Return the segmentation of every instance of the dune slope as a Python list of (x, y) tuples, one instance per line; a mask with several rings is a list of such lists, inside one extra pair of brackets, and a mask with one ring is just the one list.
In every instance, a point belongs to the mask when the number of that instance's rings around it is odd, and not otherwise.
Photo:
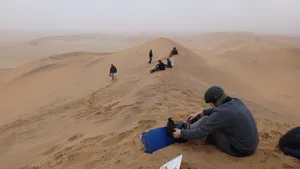
[[(123, 168), (143, 169), (158, 168), (164, 163), (179, 154), (183, 154), (182, 169), (196, 168), (299, 168), (299, 162), (280, 153), (276, 146), (279, 136), (295, 125), (287, 123), (284, 118), (276, 122), (280, 114), (258, 104), (262, 102), (268, 103), (267, 99), (255, 102), (250, 99), (260, 94), (237, 76), (212, 66), (202, 57), (185, 46), (165, 38), (160, 38), (120, 52), (110, 54), (84, 53), (71, 53), (66, 56), (58, 56), (30, 63), (5, 73), (1, 78), (0, 87), (1, 116), (7, 119), (1, 120), (0, 137), (0, 168), (13, 169), (17, 168), (24, 169), (60, 169)], [(177, 120), (185, 119), (187, 115), (206, 107), (203, 101), (203, 95), (208, 86), (214, 84), (221, 84), (231, 95), (240, 95), (253, 112), (258, 124), (261, 142), (255, 155), (248, 158), (240, 159), (231, 157), (221, 152), (214, 147), (205, 145), (201, 140), (190, 142), (186, 144), (176, 144), (150, 155), (143, 152), (139, 140), (139, 134), (145, 130), (165, 125), (167, 118), (172, 117)], [(173, 46), (177, 47), (179, 55), (173, 57), (175, 68), (152, 74), (148, 72), (156, 63), (148, 64), (148, 49), (153, 49), (154, 61), (165, 58)], [(118, 69), (118, 81), (111, 82), (108, 76), (109, 64), (114, 64)], [(9, 120), (13, 121), (10, 123), (4, 123)]]
[(279, 106), (284, 107), (289, 111), (299, 114), (300, 107), (298, 103), (300, 99), (300, 90), (297, 89), (300, 84), (298, 76), (300, 72), (300, 58), (299, 56), (300, 42), (299, 38), (268, 36), (259, 35), (248, 33), (209, 33), (188, 38), (190, 39), (184, 42), (190, 46), (207, 61), (212, 66), (237, 76), (249, 86), (261, 94), (256, 97), (262, 97), (267, 100), (274, 103), (274, 102)]

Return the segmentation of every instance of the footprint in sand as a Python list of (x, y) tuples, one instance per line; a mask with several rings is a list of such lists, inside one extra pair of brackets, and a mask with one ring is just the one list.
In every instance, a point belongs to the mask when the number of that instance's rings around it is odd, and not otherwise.
[(299, 169), (300, 167), (299, 166), (287, 163), (284, 163), (283, 165), (283, 169)]
[(263, 150), (264, 157), (260, 159), (261, 164), (262, 163), (265, 163), (271, 159), (272, 158), (278, 159), (280, 157), (273, 151), (275, 150)]
[(259, 136), (261, 140), (268, 141), (272, 141), (276, 140), (276, 135), (278, 135), (276, 132), (271, 130), (272, 131), (267, 132), (263, 132), (259, 133)]
[(134, 128), (136, 129), (140, 129), (144, 130), (145, 129), (149, 129), (155, 126), (158, 122), (155, 120), (139, 120), (138, 122), (138, 126)]
[(82, 133), (77, 133), (75, 134), (68, 139), (68, 141), (74, 141), (84, 136), (83, 135)]
[(86, 145), (96, 143), (101, 141), (104, 137), (103, 135), (97, 135), (99, 136), (89, 137), (88, 137), (84, 139), (81, 141), (80, 142), (81, 145)]
[(117, 134), (116, 134), (110, 137), (103, 141), (103, 145), (108, 146), (112, 146), (117, 144), (118, 143), (119, 143), (127, 138), (133, 133), (134, 133), (134, 130), (130, 130), (125, 132)]
[(184, 169), (198, 169), (196, 167), (190, 166), (192, 165), (187, 162), (183, 161), (182, 160), (181, 167), (179, 168)]
[(43, 155), (48, 155), (53, 153), (60, 149), (61, 147), (57, 145), (56, 145), (52, 147), (43, 153)]
[(17, 120), (13, 122), (3, 126), (3, 127), (0, 128), (2, 130), (6, 130), (16, 128), (28, 123), (28, 120), (18, 119), (20, 120)]

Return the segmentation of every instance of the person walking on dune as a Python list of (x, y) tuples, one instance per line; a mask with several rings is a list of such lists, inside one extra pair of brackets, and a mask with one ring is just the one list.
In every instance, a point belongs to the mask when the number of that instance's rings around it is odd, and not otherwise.
[(111, 64), (109, 76), (113, 77), (112, 78), (112, 80), (115, 80), (116, 79), (117, 69), (113, 64)]
[(149, 54), (149, 59), (148, 63), (150, 64), (152, 62), (153, 52), (152, 54), (152, 49), (150, 49)]
[(211, 86), (206, 92), (204, 96), (205, 102), (210, 104), (211, 108), (198, 112), (189, 116), (186, 124), (185, 122), (186, 129), (178, 130), (180, 129), (175, 129), (173, 135), (175, 138), (196, 139), (201, 139), (207, 136), (206, 141), (216, 144), (222, 151), (233, 156), (239, 157), (243, 157), (252, 155), (256, 150), (259, 142), (257, 126), (254, 118), (250, 111), (246, 106), (241, 100), (237, 98), (233, 98), (225, 94), (224, 90), (218, 86)]

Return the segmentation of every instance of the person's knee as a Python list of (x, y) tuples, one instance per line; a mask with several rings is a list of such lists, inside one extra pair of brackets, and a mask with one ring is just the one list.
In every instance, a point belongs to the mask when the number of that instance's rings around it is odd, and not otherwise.
[(201, 117), (197, 117), (199, 118), (199, 122), (201, 125), (205, 123), (209, 118), (209, 116), (205, 116)]
[(189, 123), (188, 128), (193, 129), (193, 128), (197, 128), (202, 125), (208, 120), (209, 116), (204, 116), (200, 118), (198, 116), (196, 119), (189, 122), (190, 124)]
[(203, 115), (205, 116), (201, 117), (201, 119), (205, 120), (206, 122), (210, 116)]
[(230, 150), (230, 144), (226, 135), (225, 134), (225, 133), (218, 131), (216, 131), (212, 133), (212, 136), (216, 142), (219, 148), (223, 151), (227, 153), (228, 153), (232, 152)]

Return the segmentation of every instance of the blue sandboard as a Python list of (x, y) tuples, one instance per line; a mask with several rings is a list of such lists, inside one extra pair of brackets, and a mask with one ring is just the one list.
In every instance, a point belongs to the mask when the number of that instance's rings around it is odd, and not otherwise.
[(140, 135), (140, 139), (145, 152), (151, 154), (156, 151), (164, 148), (175, 143), (167, 134), (166, 127), (159, 127), (161, 128), (157, 128), (146, 131), (141, 133)]
[(151, 154), (156, 151), (166, 147), (175, 143), (167, 134), (166, 129), (166, 127), (159, 127), (161, 128), (152, 129), (141, 133), (140, 138), (145, 152)]

